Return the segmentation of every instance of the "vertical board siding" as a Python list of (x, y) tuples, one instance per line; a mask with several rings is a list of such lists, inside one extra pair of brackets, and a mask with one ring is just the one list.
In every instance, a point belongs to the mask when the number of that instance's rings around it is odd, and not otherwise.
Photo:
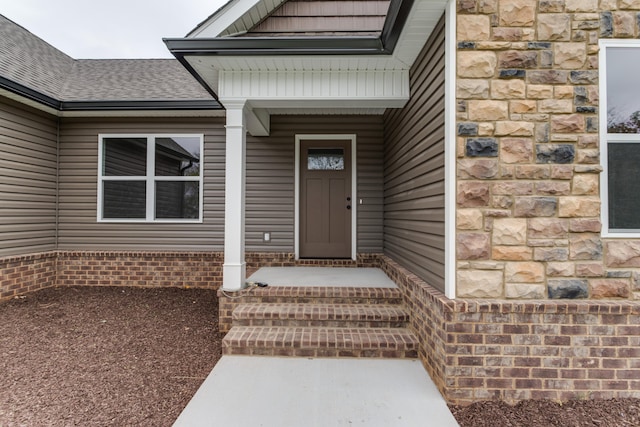
[[(60, 137), (59, 215), (59, 237), (58, 248), (62, 250), (178, 250), (201, 251), (221, 250), (223, 246), (224, 214), (224, 151), (225, 137), (224, 118), (161, 118), (157, 119), (141, 118), (115, 118), (111, 119), (62, 119)], [(98, 134), (142, 134), (151, 133), (178, 134), (182, 133), (204, 134), (204, 206), (202, 223), (109, 223), (97, 221)]]
[(0, 257), (53, 250), (56, 244), (56, 197), (57, 163), (57, 119), (4, 98), (0, 98)]
[(445, 62), (444, 57), (444, 19), (441, 19), (410, 72), (411, 99), (403, 109), (390, 110), (385, 116), (384, 187), (384, 253), (438, 289), (444, 291), (444, 229), (444, 190), (444, 107)]
[[(363, 204), (357, 206), (357, 253), (382, 252), (383, 210), (383, 128), (381, 116), (271, 116), (271, 135), (267, 137), (248, 137), (247, 150), (246, 250), (253, 252), (293, 252), (295, 234), (294, 225), (295, 203), (295, 134), (357, 134), (357, 197), (354, 202), (362, 198)], [(263, 232), (271, 233), (271, 243), (263, 242)]]

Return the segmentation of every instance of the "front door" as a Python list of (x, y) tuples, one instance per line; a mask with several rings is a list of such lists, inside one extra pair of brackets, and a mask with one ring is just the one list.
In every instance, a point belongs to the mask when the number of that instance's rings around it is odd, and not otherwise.
[(351, 140), (302, 140), (300, 146), (300, 258), (351, 258), (351, 211), (352, 207), (351, 182)]

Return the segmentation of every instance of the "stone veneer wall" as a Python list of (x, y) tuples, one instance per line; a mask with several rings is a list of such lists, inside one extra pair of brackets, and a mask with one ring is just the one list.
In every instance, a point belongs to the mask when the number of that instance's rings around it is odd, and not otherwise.
[(217, 289), (222, 284), (222, 253), (212, 252), (120, 252), (116, 251), (106, 252), (79, 252), (53, 251), (44, 253), (0, 258), (0, 301), (12, 298), (19, 295), (53, 286), (130, 286), (153, 287), (192, 287)]
[(457, 296), (464, 298), (533, 299), (640, 299), (640, 240), (601, 239), (599, 184), (600, 165), (598, 123), (598, 41), (602, 38), (637, 38), (640, 34), (640, 0), (457, 0), (457, 131), (458, 135), (457, 240)]
[(466, 404), (485, 399), (499, 399), (512, 403), (525, 399), (549, 399), (563, 401), (574, 399), (640, 397), (640, 303), (615, 301), (524, 301), (449, 299), (389, 258), (381, 257), (381, 267), (402, 289), (404, 301), (410, 311), (411, 327), (420, 340), (419, 357), (446, 400), (453, 404)]

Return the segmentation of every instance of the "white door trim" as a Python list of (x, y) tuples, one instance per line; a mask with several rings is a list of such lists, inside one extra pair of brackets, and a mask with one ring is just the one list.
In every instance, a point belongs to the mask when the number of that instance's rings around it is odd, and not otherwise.
[(295, 194), (294, 233), (295, 259), (299, 260), (300, 238), (300, 172), (300, 143), (304, 140), (351, 140), (351, 157), (352, 181), (351, 196), (352, 200), (351, 219), (351, 258), (356, 261), (357, 251), (357, 208), (358, 204), (357, 189), (357, 143), (355, 134), (295, 134)]

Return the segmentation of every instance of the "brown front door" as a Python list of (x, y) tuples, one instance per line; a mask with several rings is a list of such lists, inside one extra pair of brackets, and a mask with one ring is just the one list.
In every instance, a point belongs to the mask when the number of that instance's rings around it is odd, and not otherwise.
[(352, 206), (351, 183), (351, 140), (302, 140), (300, 147), (300, 217), (300, 258), (351, 258), (351, 210)]

